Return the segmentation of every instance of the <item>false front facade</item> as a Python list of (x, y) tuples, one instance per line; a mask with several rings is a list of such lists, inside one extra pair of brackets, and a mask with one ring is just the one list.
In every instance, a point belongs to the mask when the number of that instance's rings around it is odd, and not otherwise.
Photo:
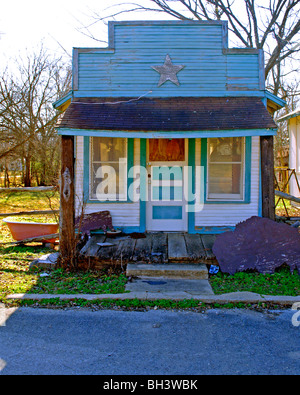
[(273, 137), (276, 133), (276, 126), (269, 112), (282, 106), (282, 101), (265, 91), (263, 51), (259, 50), (228, 48), (227, 22), (183, 22), (158, 21), (154, 22), (109, 22), (109, 44), (107, 48), (75, 48), (73, 55), (73, 91), (54, 105), (58, 109), (65, 110), (57, 127), (63, 141), (62, 188), (62, 208), (65, 221), (75, 212), (77, 216), (83, 206), (85, 214), (109, 210), (114, 226), (126, 232), (167, 231), (195, 233), (219, 233), (254, 215), (274, 218), (273, 155)]

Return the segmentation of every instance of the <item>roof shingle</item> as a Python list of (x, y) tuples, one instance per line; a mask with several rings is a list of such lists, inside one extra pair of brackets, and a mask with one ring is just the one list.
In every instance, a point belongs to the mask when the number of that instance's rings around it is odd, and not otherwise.
[(102, 130), (150, 131), (185, 131), (218, 130), (257, 129), (271, 129), (278, 128), (260, 98), (245, 97), (177, 97), (175, 98), (143, 98), (139, 99), (131, 98), (75, 98), (63, 115), (56, 127), (60, 128)]

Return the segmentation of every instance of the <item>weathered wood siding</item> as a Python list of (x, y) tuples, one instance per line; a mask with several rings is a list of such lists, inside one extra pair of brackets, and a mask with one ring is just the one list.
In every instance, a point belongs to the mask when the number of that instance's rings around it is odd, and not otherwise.
[[(232, 203), (205, 204), (203, 210), (195, 214), (195, 227), (214, 226), (234, 226), (239, 222), (243, 221), (252, 216), (257, 216), (259, 213), (259, 194), (260, 184), (259, 180), (260, 176), (260, 150), (259, 137), (252, 137), (252, 151), (251, 182), (251, 200), (249, 204), (230, 204)], [(201, 139), (196, 139), (196, 165), (200, 167), (201, 149)]]
[[(232, 50), (227, 50), (227, 25), (223, 22), (192, 22), (186, 23), (170, 22), (134, 23), (114, 22), (109, 25), (109, 47), (105, 49), (74, 49), (74, 77), (73, 86), (75, 96), (80, 97), (96, 96), (109, 97), (132, 97), (146, 94), (150, 97), (187, 96), (200, 96), (249, 95), (261, 95), (260, 72), (260, 52), (255, 50), (245, 51), (236, 49)], [(186, 66), (177, 74), (181, 86), (168, 82), (158, 88), (159, 74), (150, 67), (163, 64), (168, 53), (174, 64)]]
[[(140, 222), (140, 206), (139, 202), (136, 203), (86, 203), (84, 212), (87, 214), (99, 211), (103, 211), (107, 210), (111, 213), (114, 226), (139, 226)], [(79, 136), (76, 140), (76, 158), (75, 196), (76, 216), (81, 213), (83, 202), (83, 185), (84, 163), (84, 150), (83, 137)], [(139, 166), (140, 160), (140, 148), (139, 139), (134, 139), (134, 164)]]
[(260, 84), (260, 75), (258, 66), (259, 58), (259, 54), (227, 54), (227, 90), (232, 91), (238, 91), (242, 90), (247, 91), (257, 90)]

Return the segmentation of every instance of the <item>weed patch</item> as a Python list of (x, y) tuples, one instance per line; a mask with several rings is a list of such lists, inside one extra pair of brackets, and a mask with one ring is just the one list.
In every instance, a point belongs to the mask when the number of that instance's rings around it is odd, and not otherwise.
[(237, 273), (233, 275), (229, 275), (220, 273), (210, 278), (210, 282), (215, 294), (221, 294), (226, 293), (247, 291), (250, 292), (267, 295), (296, 296), (300, 294), (300, 275), (295, 270), (292, 274), (287, 267), (281, 269), (273, 274), (249, 273), (245, 272)]

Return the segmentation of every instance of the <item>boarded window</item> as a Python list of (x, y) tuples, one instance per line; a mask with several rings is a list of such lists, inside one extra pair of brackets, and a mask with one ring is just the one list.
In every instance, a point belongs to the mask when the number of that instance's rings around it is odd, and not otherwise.
[(125, 200), (127, 196), (127, 139), (103, 137), (91, 137), (90, 162), (91, 169), (90, 186), (90, 198), (96, 200), (104, 201), (109, 200), (113, 201), (118, 200)]
[(176, 161), (185, 161), (185, 139), (149, 139), (149, 161), (171, 162)]
[(213, 200), (242, 200), (244, 195), (244, 138), (240, 137), (236, 137), (232, 138), (216, 138), (208, 139), (208, 191), (207, 198)]

